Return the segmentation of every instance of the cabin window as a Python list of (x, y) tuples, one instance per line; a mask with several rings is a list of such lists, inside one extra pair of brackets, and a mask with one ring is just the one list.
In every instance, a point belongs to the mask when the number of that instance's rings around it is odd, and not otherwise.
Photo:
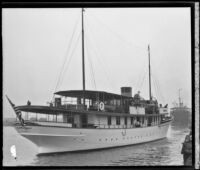
[(71, 116), (69, 116), (67, 120), (67, 123), (73, 123), (73, 117)]
[(144, 124), (144, 117), (141, 117), (141, 123)]
[(46, 122), (47, 120), (47, 115), (45, 114), (38, 114), (37, 116), (37, 120), (42, 122)]
[(127, 125), (127, 117), (125, 117), (125, 125)]
[(120, 100), (117, 100), (117, 105), (120, 106)]
[(108, 123), (106, 124), (111, 125), (111, 116), (108, 116), (108, 120), (107, 118), (108, 122)]
[(63, 122), (63, 115), (62, 114), (58, 114), (57, 117), (57, 122)]
[(86, 127), (88, 123), (88, 119), (86, 114), (82, 114), (84, 115), (81, 115), (81, 123), (83, 127)]
[(114, 105), (114, 100), (110, 100), (110, 105)]
[(47, 115), (48, 120), (49, 122), (53, 122), (53, 115)]
[(120, 125), (120, 117), (118, 115), (116, 118), (116, 125)]
[(37, 114), (35, 113), (29, 113), (28, 120), (32, 121), (36, 121), (37, 119)]
[(133, 125), (133, 117), (131, 117), (131, 125)]
[(148, 126), (151, 126), (152, 121), (152, 117), (149, 117), (148, 120)]

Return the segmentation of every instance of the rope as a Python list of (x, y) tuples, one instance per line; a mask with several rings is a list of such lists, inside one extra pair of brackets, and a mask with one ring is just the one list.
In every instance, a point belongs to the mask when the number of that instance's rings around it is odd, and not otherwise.
[[(134, 46), (136, 45), (132, 45), (134, 44), (124, 39), (122, 36), (115, 32), (111, 29), (109, 28), (111, 27), (109, 27), (95, 16), (94, 15), (90, 15), (88, 16), (93, 16), (93, 19), (95, 19), (95, 21), (99, 21), (99, 22), (103, 24), (101, 25), (105, 25), (104, 26), (108, 31), (109, 29), (109, 33), (110, 32), (117, 37), (118, 37), (118, 40), (120, 40), (120, 44), (122, 42), (127, 45), (128, 44), (130, 48), (131, 45), (131, 50), (133, 46), (136, 47)], [(139, 78), (139, 82), (136, 83), (139, 84), (141, 80), (140, 79), (141, 75)], [(143, 47), (137, 46), (138, 47), (141, 49)], [(141, 52), (140, 50), (139, 52)], [(143, 53), (142, 55), (144, 55)], [(110, 79), (109, 80), (110, 82)], [(138, 85), (137, 86), (138, 88)]]
[(152, 78), (154, 86), (155, 93), (159, 100), (161, 99), (161, 97), (158, 91), (157, 84), (156, 86), (155, 80), (153, 76), (153, 75), (152, 73)]
[[(70, 37), (70, 42), (68, 47), (66, 51), (64, 56), (64, 61), (62, 66), (60, 72), (56, 85), (54, 92), (55, 93), (61, 80), (62, 72), (63, 74), (64, 67), (68, 58), (66, 57), (65, 56), (68, 56), (68, 54), (70, 50), (72, 42), (75, 32), (77, 28), (78, 22), (80, 20), (80, 16), (79, 16), (75, 24), (71, 38)], [(53, 94), (53, 99), (55, 95), (56, 94)]]
[[(104, 65), (104, 64), (100, 58), (102, 57), (98, 57), (99, 55), (100, 54), (96, 51), (98, 51), (96, 47), (93, 45), (96, 43), (93, 42), (94, 43), (90, 43), (92, 44), (94, 48), (92, 48), (96, 56), (96, 57), (103, 67), (107, 64)], [(105, 73), (107, 80), (108, 83), (109, 81), (109, 85), (112, 87), (110, 88), (113, 88), (113, 84), (111, 83), (111, 79), (109, 79), (108, 73), (106, 69), (103, 69)], [(90, 33), (94, 32), (92, 30), (91, 32), (92, 28), (91, 31), (90, 29), (90, 27), (88, 23), (87, 24), (89, 29), (87, 30), (90, 30), (90, 32)], [(92, 42), (90, 38), (89, 35), (87, 41), (88, 39), (88, 43)], [(106, 68), (107, 68), (109, 67), (104, 67)]]
[(99, 21), (102, 25), (104, 25), (105, 28), (111, 32), (111, 33), (117, 35), (115, 36), (119, 38), (120, 41), (121, 39), (120, 44), (122, 42), (126, 42), (126, 44), (127, 44), (132, 47), (133, 47), (133, 46), (141, 49), (143, 47), (133, 44), (132, 42), (128, 41), (121, 36), (121, 35), (114, 31), (106, 24), (101, 21), (103, 20), (101, 20), (96, 16), (94, 14), (92, 15), (88, 15), (94, 17), (95, 21)]
[(87, 54), (88, 58), (87, 56), (88, 62), (89, 60), (90, 68), (91, 72), (90, 73), (92, 78), (92, 82), (95, 90), (97, 89), (96, 86), (95, 77), (93, 68), (92, 61), (90, 57), (88, 47), (86, 46), (87, 51), (88, 55)]
[[(65, 73), (68, 69), (70, 67), (68, 67), (71, 61), (72, 57), (74, 54), (75, 50), (77, 47), (78, 42), (80, 38), (81, 32), (80, 32), (76, 42), (75, 44), (77, 44), (73, 47), (75, 48), (73, 49), (69, 59), (69, 62), (66, 64), (68, 64), (65, 68), (63, 73)], [(62, 84), (63, 80), (62, 78), (60, 84)]]
[(162, 99), (164, 103), (165, 101), (165, 99), (162, 94), (161, 91), (159, 83), (157, 80), (156, 76), (154, 74), (155, 81), (158, 91), (159, 94), (161, 98), (161, 101)]
[(145, 75), (146, 77), (147, 71), (145, 68), (144, 66), (142, 72), (140, 72), (140, 74), (136, 84), (136, 89), (139, 89), (144, 81), (144, 79), (143, 81), (144, 77)]
[(147, 73), (146, 75), (147, 71), (147, 69), (144, 73), (142, 78), (138, 87), (139, 90), (141, 90), (143, 86), (147, 76), (146, 77)]

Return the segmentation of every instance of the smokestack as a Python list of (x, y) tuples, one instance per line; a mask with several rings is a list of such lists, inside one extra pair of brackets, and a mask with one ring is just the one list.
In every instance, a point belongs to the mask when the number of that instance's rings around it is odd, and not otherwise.
[(132, 87), (121, 87), (121, 95), (129, 97), (132, 97)]

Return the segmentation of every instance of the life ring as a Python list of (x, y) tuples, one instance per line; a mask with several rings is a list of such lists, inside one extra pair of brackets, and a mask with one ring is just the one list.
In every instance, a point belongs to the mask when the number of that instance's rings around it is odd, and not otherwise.
[(100, 102), (99, 104), (99, 108), (101, 111), (104, 110), (105, 106), (103, 102)]

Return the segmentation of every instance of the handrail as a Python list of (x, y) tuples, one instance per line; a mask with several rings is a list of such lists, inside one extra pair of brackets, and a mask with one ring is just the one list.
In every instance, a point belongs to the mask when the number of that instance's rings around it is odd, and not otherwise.
[[(125, 129), (140, 128), (148, 127), (149, 125), (143, 125), (145, 124), (138, 126), (135, 124), (122, 125), (118, 125), (114, 124), (115, 125), (99, 124), (91, 124), (87, 123), (89, 124), (82, 124), (82, 128), (91, 128), (106, 129)], [(32, 122), (37, 123), (35, 122), (42, 123), (42, 122), (49, 123), (65, 124), (71, 124), (72, 126), (72, 128), (78, 128), (75, 123), (63, 122), (50, 121), (46, 120), (46, 121), (44, 120), (40, 121), (36, 120), (32, 120), (28, 119), (30, 120), (25, 120), (25, 124), (27, 122)], [(150, 126), (156, 126), (160, 124), (158, 124), (151, 124)]]

